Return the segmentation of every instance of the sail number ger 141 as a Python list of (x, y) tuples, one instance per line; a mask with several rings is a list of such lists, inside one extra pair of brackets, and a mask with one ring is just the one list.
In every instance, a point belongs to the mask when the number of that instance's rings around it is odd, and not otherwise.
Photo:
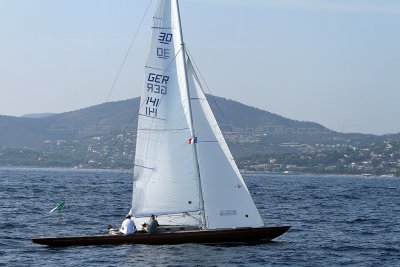
[[(167, 86), (169, 78), (169, 76), (165, 75), (157, 74), (153, 73), (149, 73), (147, 80), (147, 90), (149, 93), (165, 95), (167, 94)], [(160, 102), (160, 98), (148, 96), (147, 99), (146, 103), (145, 112), (146, 116), (157, 117), (158, 117), (158, 107)]]
[(147, 91), (150, 92), (158, 94), (167, 94), (167, 85), (169, 78), (169, 76), (151, 73), (150, 72), (147, 81)]

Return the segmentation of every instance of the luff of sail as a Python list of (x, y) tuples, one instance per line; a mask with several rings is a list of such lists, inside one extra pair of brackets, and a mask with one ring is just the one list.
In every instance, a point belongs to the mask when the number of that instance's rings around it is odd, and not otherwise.
[(200, 206), (197, 167), (193, 154), (193, 148), (186, 143), (192, 134), (189, 112), (189, 102), (187, 93), (184, 61), (184, 57), (180, 57), (182, 40), (179, 22), (179, 14), (177, 1), (159, 1), (154, 19), (151, 41), (145, 73), (145, 81), (142, 93), (139, 113), (134, 174), (133, 192), (131, 212), (140, 223), (140, 218), (151, 214), (166, 215), (161, 222), (165, 224), (176, 224), (176, 214), (188, 214), (187, 219), (179, 220), (179, 223), (199, 225), (199, 220), (193, 220), (194, 212), (199, 211)]

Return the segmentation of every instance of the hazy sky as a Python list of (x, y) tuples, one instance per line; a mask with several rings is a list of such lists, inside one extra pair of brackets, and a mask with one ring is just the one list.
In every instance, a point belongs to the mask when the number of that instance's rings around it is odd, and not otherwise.
[[(318, 122), (336, 131), (382, 134), (400, 132), (400, 97), (400, 0), (181, 0), (180, 4), (185, 41), (212, 93), (269, 111), (293, 119)], [(148, 5), (149, 0), (0, 0), (0, 114), (18, 116), (28, 113), (69, 111), (105, 102), (126, 53)], [(149, 12), (139, 33), (111, 96), (110, 101), (139, 97), (143, 80), (143, 67), (150, 37), (150, 25), (156, 2), (153, 0)]]

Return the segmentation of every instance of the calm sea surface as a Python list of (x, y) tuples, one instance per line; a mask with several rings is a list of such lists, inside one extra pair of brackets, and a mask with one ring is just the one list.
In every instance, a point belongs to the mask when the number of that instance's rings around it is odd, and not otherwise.
[[(128, 172), (108, 171), (97, 172), (76, 170), (51, 169), (0, 168), (0, 266), (196, 266), (400, 266), (400, 178), (370, 178), (342, 176), (245, 175), (245, 179), (266, 225), (293, 225), (291, 230), (273, 242), (249, 245), (232, 244), (228, 245), (213, 245), (191, 244), (164, 246), (134, 245), (52, 248), (31, 243), (30, 238), (43, 235), (80, 235), (105, 233), (108, 224), (119, 225), (130, 208), (132, 174)], [(62, 199), (66, 203), (64, 211), (60, 213), (48, 213)]]

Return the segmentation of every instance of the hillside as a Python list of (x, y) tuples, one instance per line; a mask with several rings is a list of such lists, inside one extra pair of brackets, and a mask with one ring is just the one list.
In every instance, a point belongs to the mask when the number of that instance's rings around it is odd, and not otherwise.
[[(278, 153), (297, 151), (301, 152), (314, 150), (317, 145), (329, 146), (366, 144), (383, 140), (381, 136), (358, 134), (344, 134), (332, 131), (317, 123), (292, 120), (275, 114), (220, 97), (208, 96), (209, 102), (233, 152), (237, 157), (255, 154)], [(94, 137), (101, 137), (104, 143), (107, 143), (121, 133), (131, 132), (134, 136), (137, 123), (137, 112), (140, 98), (106, 103), (78, 110), (37, 118), (22, 117), (0, 116), (0, 148), (28, 148), (34, 150), (42, 150), (44, 145), (61, 140), (67, 142), (79, 142), (83, 146), (90, 145)], [(399, 138), (398, 134), (392, 137)]]
[(0, 116), (0, 147), (13, 148), (19, 148), (26, 147), (36, 149), (45, 141), (62, 139), (69, 140), (88, 138), (97, 134), (112, 134), (121, 130), (122, 126), (129, 124), (136, 125), (137, 121), (134, 110), (138, 108), (139, 98), (133, 99), (106, 103), (74, 111), (57, 114), (40, 118), (28, 118), (22, 117)]

